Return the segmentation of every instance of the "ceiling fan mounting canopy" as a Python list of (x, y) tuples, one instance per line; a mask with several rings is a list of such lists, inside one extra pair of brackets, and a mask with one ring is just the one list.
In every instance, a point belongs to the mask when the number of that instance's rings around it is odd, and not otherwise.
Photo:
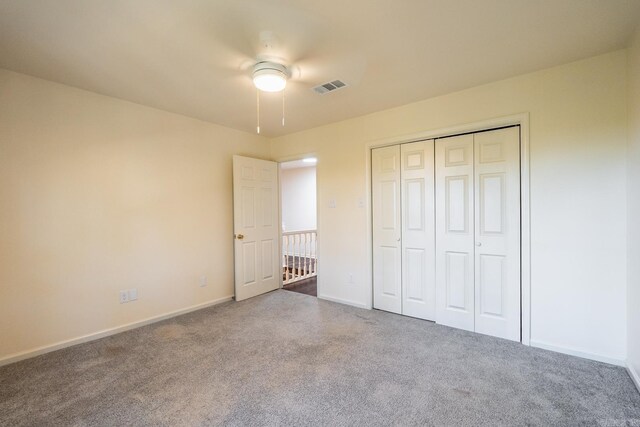
[(253, 80), (254, 84), (259, 90), (267, 92), (278, 92), (284, 90), (285, 87), (290, 74), (287, 68), (283, 65), (269, 61), (261, 61), (254, 66), (253, 75)]

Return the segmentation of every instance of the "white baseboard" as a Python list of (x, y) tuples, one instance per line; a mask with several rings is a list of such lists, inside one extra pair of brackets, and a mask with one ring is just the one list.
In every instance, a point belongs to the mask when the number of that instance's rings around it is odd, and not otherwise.
[(226, 302), (232, 300), (233, 296), (225, 297), (166, 313), (116, 327), (103, 330), (93, 333), (48, 345), (13, 354), (0, 358), (0, 366), (6, 365), (47, 353), (68, 347), (102, 338), (157, 322), (191, 312)]
[(371, 309), (371, 307), (365, 304), (360, 303), (344, 299), (332, 297), (325, 295), (318, 294), (317, 298), (329, 301), (343, 304), (356, 307), (359, 308), (367, 309)]
[(571, 348), (554, 345), (532, 339), (530, 342), (530, 346), (552, 351), (583, 358), (606, 363), (623, 367), (627, 367), (626, 361), (622, 360), (583, 351)]
[(640, 392), (640, 377), (639, 373), (635, 370), (634, 366), (629, 363), (627, 363), (627, 370), (630, 376), (639, 392)]

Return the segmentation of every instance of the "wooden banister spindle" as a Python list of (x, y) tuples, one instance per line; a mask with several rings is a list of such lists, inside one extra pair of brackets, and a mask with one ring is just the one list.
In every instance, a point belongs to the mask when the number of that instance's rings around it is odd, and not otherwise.
[(300, 239), (300, 235), (296, 234), (294, 238), (295, 243), (294, 248), (294, 267), (295, 265), (294, 272), (295, 270), (294, 278), (298, 278), (299, 276), (300, 260), (299, 251)]
[(284, 259), (285, 277), (285, 281), (289, 281), (289, 274), (288, 261), (289, 263), (288, 256), (288, 243), (289, 237), (287, 236), (283, 236), (283, 245)]
[(311, 233), (305, 233), (305, 274), (306, 276), (310, 275), (310, 259), (311, 253), (310, 255), (311, 241)]

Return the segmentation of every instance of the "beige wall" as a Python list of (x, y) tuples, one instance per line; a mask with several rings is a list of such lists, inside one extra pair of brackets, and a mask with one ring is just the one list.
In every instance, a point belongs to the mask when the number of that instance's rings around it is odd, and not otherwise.
[[(322, 297), (364, 306), (370, 304), (370, 284), (368, 280), (367, 209), (358, 206), (357, 199), (366, 197), (366, 145), (369, 141), (443, 128), (526, 112), (530, 113), (532, 317), (531, 344), (618, 363), (624, 362), (626, 354), (626, 143), (627, 136), (626, 97), (626, 51), (612, 53), (377, 113), (282, 137), (272, 140), (272, 155), (276, 160), (313, 152), (317, 155), (319, 255), (322, 267), (318, 292)], [(336, 208), (328, 208), (329, 199), (336, 199)], [(350, 274), (354, 276), (354, 284), (347, 282)]]
[(640, 27), (639, 27), (629, 50), (628, 61), (629, 88), (628, 107), (629, 129), (628, 150), (628, 266), (628, 363), (634, 373), (637, 386), (640, 388)]
[[(231, 155), (236, 153), (256, 157), (268, 158), (269, 145), (266, 139), (219, 126), (11, 72), (0, 70), (0, 361), (14, 354), (233, 295), (232, 206)], [(137, 287), (140, 300), (119, 305), (118, 290)], [(208, 276), (208, 286), (199, 288), (199, 277)]]

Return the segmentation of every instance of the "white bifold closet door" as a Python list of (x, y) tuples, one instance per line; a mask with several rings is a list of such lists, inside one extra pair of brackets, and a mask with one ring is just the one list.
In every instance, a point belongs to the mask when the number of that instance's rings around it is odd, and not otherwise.
[(381, 148), (372, 150), (373, 235), (374, 287), (374, 308), (429, 320), (435, 320), (435, 285), (434, 184), (434, 140), (429, 140)]
[(402, 310), (401, 240), (402, 233), (401, 228), (400, 167), (400, 146), (396, 145), (372, 150), (372, 194), (373, 216), (373, 266), (374, 308), (401, 314)]
[(437, 321), (442, 324), (518, 341), (520, 340), (520, 225), (519, 126), (491, 131), (439, 139), (435, 142), (436, 196), (436, 289)]
[(436, 185), (436, 283), (437, 323), (472, 331), (474, 330), (474, 222), (473, 217), (474, 201), (473, 134), (435, 140)]
[(435, 287), (435, 236), (434, 223), (435, 219), (434, 194), (434, 140), (429, 140), (414, 143), (402, 144), (401, 149), (402, 250), (402, 314), (414, 317), (431, 320), (436, 320)]

